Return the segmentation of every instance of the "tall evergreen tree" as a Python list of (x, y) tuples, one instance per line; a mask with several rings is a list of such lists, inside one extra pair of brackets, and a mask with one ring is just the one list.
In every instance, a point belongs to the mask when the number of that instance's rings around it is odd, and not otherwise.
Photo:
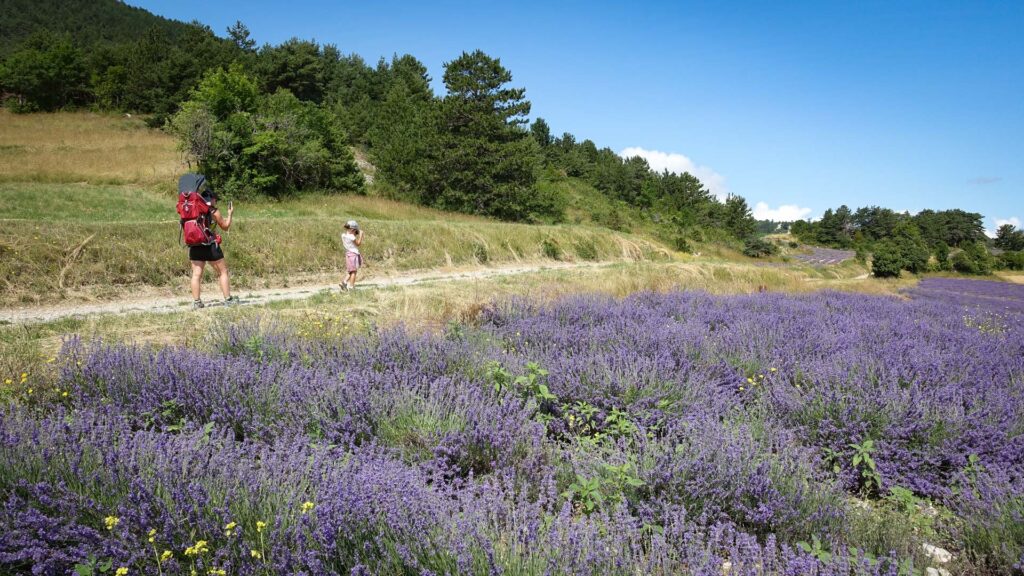
[(526, 220), (553, 214), (558, 209), (551, 199), (540, 197), (534, 190), (539, 154), (538, 144), (524, 128), (531, 105), (525, 98), (525, 89), (507, 87), (513, 76), (499, 61), (478, 50), (446, 63), (444, 78), (447, 93), (441, 105), (439, 158), (433, 167), (432, 181), (426, 191), (428, 200), (444, 208), (496, 217), (508, 220)]
[(1024, 231), (1016, 230), (1015, 226), (1011, 224), (1003, 224), (998, 228), (996, 237), (993, 244), (1000, 249), (1010, 251), (1019, 251), (1024, 250)]

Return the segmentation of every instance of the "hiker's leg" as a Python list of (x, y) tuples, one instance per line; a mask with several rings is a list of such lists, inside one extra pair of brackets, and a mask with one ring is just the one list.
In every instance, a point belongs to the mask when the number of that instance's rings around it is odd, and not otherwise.
[(194, 300), (200, 300), (201, 296), (201, 284), (203, 272), (206, 263), (203, 261), (190, 260), (192, 271), (190, 283), (192, 295)]
[(217, 272), (220, 278), (218, 278), (223, 297), (226, 299), (230, 297), (229, 275), (226, 260), (222, 258), (222, 259), (211, 263), (211, 264)]

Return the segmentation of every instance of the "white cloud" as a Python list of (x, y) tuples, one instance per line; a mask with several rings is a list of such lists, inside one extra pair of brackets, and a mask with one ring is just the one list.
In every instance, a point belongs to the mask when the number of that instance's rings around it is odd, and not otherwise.
[(724, 200), (728, 196), (729, 191), (725, 183), (725, 177), (718, 173), (710, 167), (698, 165), (685, 155), (644, 149), (640, 147), (627, 147), (618, 154), (624, 158), (639, 156), (645, 159), (653, 170), (659, 172), (666, 170), (678, 174), (687, 172), (699, 179), (704, 186), (720, 199)]
[(812, 212), (812, 208), (807, 208), (796, 205), (781, 205), (777, 208), (772, 209), (764, 202), (759, 202), (753, 207), (752, 212), (755, 219), (760, 220), (785, 221), (794, 221), (804, 219)]
[(995, 238), (998, 228), (1008, 223), (1018, 229), (1021, 229), (1021, 221), (1019, 217), (1013, 216), (1005, 219), (997, 218), (993, 219), (995, 226), (991, 229), (986, 229), (984, 233), (991, 238)]

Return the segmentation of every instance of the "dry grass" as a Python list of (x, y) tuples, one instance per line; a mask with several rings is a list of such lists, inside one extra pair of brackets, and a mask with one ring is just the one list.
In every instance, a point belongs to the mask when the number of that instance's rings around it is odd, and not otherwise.
[(148, 129), (140, 119), (113, 114), (101, 114), (74, 112), (20, 115), (0, 109), (0, 180), (11, 182), (87, 182), (95, 184), (119, 184), (128, 183), (165, 185), (172, 182), (181, 168), (174, 138), (158, 130)]
[[(120, 298), (128, 292), (155, 287), (186, 293), (188, 269), (187, 251), (178, 244), (178, 224), (174, 220), (159, 222), (63, 222), (58, 225), (42, 221), (8, 221), (0, 231), (0, 306), (10, 306)], [(364, 250), (367, 274), (385, 275), (402, 271), (523, 262), (563, 261), (666, 260), (673, 257), (663, 247), (641, 238), (622, 236), (603, 229), (563, 226), (532, 226), (481, 221), (381, 220), (361, 219), (366, 235)], [(286, 286), (305, 276), (337, 273), (345, 267), (339, 233), (348, 214), (327, 218), (282, 217), (250, 218), (236, 212), (237, 222), (225, 236), (224, 246), (234, 285), (239, 288), (265, 288)]]

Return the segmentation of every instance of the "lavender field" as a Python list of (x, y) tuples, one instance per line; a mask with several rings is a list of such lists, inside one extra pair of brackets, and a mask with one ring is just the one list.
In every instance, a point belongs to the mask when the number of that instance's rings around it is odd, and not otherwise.
[(850, 250), (842, 250), (816, 246), (808, 246), (804, 248), (811, 250), (807, 253), (796, 253), (792, 255), (792, 258), (804, 263), (821, 266), (838, 264), (855, 257), (856, 253)]
[[(519, 300), (497, 304), (474, 321), (431, 335), (390, 329), (341, 341), (298, 338), (284, 327), (236, 326), (217, 337), (211, 350), (153, 349), (71, 341), (57, 360), (61, 372), (54, 389), (34, 391), (4, 410), (0, 432), (0, 572), (44, 574), (537, 574), (923, 574), (930, 566), (961, 574), (1020, 574), (1024, 551), (1024, 329), (1021, 290), (975, 283), (951, 290), (945, 281), (925, 281), (909, 300), (833, 293), (715, 297), (699, 293), (638, 294), (622, 300), (581, 296), (547, 306)], [(925, 553), (924, 543), (942, 547), (954, 554), (947, 564)]]

